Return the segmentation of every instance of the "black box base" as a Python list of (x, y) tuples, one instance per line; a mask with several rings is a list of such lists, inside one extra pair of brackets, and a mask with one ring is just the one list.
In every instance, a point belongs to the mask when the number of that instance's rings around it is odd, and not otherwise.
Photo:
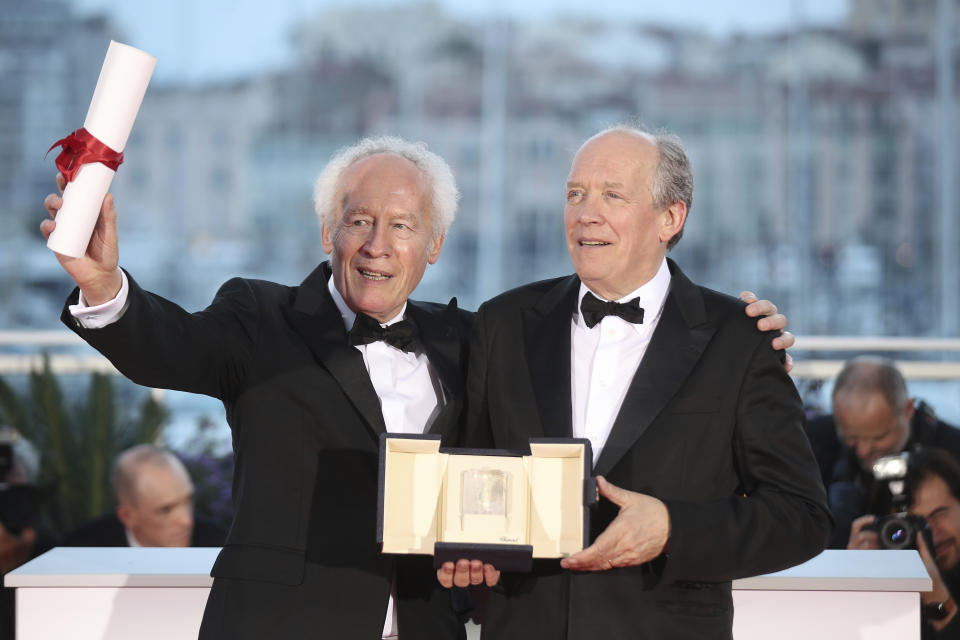
[(532, 545), (499, 544), (459, 543), (436, 542), (434, 548), (434, 566), (438, 569), (446, 562), (456, 562), (461, 559), (479, 560), (492, 565), (498, 570), (513, 572), (528, 572), (532, 569), (533, 549)]

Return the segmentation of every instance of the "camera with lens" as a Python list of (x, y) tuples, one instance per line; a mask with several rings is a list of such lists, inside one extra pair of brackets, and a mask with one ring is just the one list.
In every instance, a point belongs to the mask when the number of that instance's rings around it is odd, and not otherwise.
[(922, 516), (910, 515), (903, 513), (897, 513), (880, 517), (870, 528), (878, 531), (881, 548), (898, 550), (916, 548), (917, 535), (924, 535), (929, 528), (927, 521)]
[[(917, 545), (917, 537), (923, 535), (932, 549), (930, 528), (925, 518), (908, 513), (909, 499), (906, 482), (910, 452), (904, 452), (899, 454), (880, 457), (872, 465), (874, 479), (884, 497), (883, 502), (889, 505), (873, 524), (863, 528), (878, 531), (880, 548), (893, 550), (914, 549)], [(874, 510), (875, 514), (882, 510)]]

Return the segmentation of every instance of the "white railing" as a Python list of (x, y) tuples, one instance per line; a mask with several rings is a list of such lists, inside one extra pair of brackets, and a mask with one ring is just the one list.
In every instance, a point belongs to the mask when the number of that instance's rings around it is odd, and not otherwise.
[[(843, 359), (820, 359), (809, 356), (815, 352), (845, 352), (849, 353), (880, 352), (901, 356), (905, 354), (941, 354), (950, 357), (946, 360), (923, 360), (895, 358), (906, 379), (947, 380), (960, 379), (960, 338), (880, 337), (840, 336), (797, 336), (793, 351), (795, 363), (792, 375), (797, 378), (827, 380), (836, 376), (843, 364)], [(0, 375), (26, 374), (42, 367), (43, 353), (48, 353), (52, 371), (58, 374), (79, 374), (91, 372), (119, 373), (105, 358), (95, 353), (75, 334), (66, 330), (26, 330), (22, 331), (0, 330)], [(86, 353), (60, 353), (56, 351), (83, 346)], [(28, 349), (28, 353), (8, 353), (18, 349)]]
[[(107, 359), (93, 351), (78, 335), (66, 330), (25, 330), (21, 331), (4, 330), (0, 332), (0, 375), (22, 375), (43, 368), (43, 352), (48, 353), (52, 371), (56, 374), (78, 374), (96, 372), (119, 374)], [(65, 347), (83, 347), (87, 353), (59, 353), (55, 352)], [(29, 353), (3, 353), (5, 349), (9, 351), (11, 347), (22, 349), (29, 349)]]
[(880, 352), (888, 354), (923, 354), (928, 358), (935, 353), (950, 356), (949, 360), (913, 360), (894, 357), (904, 377), (910, 380), (960, 380), (960, 338), (879, 337), (843, 336), (797, 336), (792, 353), (803, 352), (794, 356), (795, 364), (791, 374), (796, 378), (823, 380), (832, 379), (838, 374), (844, 363), (843, 359), (821, 359), (807, 357), (814, 352), (848, 352), (851, 356), (861, 353), (873, 353)]
[(887, 352), (902, 351), (922, 352), (927, 351), (953, 351), (960, 352), (960, 338), (885, 337), (837, 336), (797, 336), (794, 350), (825, 351), (883, 351)]

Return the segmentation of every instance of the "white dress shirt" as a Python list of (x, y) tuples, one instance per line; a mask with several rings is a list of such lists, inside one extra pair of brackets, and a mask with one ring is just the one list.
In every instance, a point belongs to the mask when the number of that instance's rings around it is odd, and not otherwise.
[(143, 546), (139, 542), (134, 536), (132, 532), (128, 529), (124, 527), (125, 534), (129, 547), (134, 548), (139, 548)]
[[(355, 346), (360, 352), (374, 388), (380, 400), (385, 425), (388, 432), (411, 433), (424, 433), (432, 423), (444, 402), (442, 390), (437, 376), (424, 353), (407, 353), (381, 341)], [(69, 306), (70, 314), (86, 329), (102, 328), (118, 320), (126, 310), (129, 287), (126, 274), (121, 270), (122, 280), (121, 290), (113, 300), (96, 306), (88, 306), (81, 293), (78, 304)], [(352, 328), (356, 315), (347, 305), (330, 278), (327, 287), (341, 315), (347, 332)], [(382, 638), (398, 638), (394, 584), (389, 601)], [(405, 303), (399, 314), (381, 326), (393, 324), (403, 319), (406, 308)]]
[(594, 464), (598, 461), (635, 373), (643, 358), (660, 318), (672, 276), (664, 259), (655, 276), (639, 288), (615, 302), (625, 302), (638, 297), (645, 314), (643, 324), (633, 324), (615, 316), (607, 316), (591, 328), (587, 327), (580, 310), (580, 302), (590, 289), (581, 283), (578, 299), (577, 309), (572, 318), (571, 335), (572, 428), (574, 437), (590, 439)]
[[(380, 402), (387, 432), (424, 434), (443, 404), (442, 390), (425, 354), (405, 352), (381, 341), (355, 346), (363, 355), (364, 363)], [(352, 328), (356, 315), (347, 305), (340, 293), (335, 287), (331, 278), (328, 284), (328, 289), (342, 317), (347, 332)], [(380, 326), (388, 326), (403, 320), (406, 307), (406, 302), (396, 316)]]
[[(379, 399), (387, 432), (412, 433), (425, 433), (443, 404), (443, 396), (438, 377), (431, 367), (425, 354), (405, 352), (381, 341), (355, 346), (363, 355), (364, 363)], [(395, 606), (395, 592), (396, 584), (394, 579), (389, 600), (382, 638), (398, 638), (397, 612)], [(348, 306), (330, 278), (328, 282), (328, 289), (342, 317), (347, 332), (352, 328), (356, 315)], [(403, 319), (406, 308), (406, 302), (397, 315), (382, 326), (389, 326)]]

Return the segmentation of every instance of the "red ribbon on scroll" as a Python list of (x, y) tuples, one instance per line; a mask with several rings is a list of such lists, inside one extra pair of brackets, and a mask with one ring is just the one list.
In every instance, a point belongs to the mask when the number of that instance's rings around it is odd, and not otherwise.
[(99, 162), (115, 172), (123, 161), (123, 153), (114, 151), (91, 134), (84, 128), (80, 128), (64, 138), (56, 142), (48, 149), (47, 153), (59, 146), (63, 149), (56, 159), (56, 165), (68, 183), (72, 181), (83, 164)]

